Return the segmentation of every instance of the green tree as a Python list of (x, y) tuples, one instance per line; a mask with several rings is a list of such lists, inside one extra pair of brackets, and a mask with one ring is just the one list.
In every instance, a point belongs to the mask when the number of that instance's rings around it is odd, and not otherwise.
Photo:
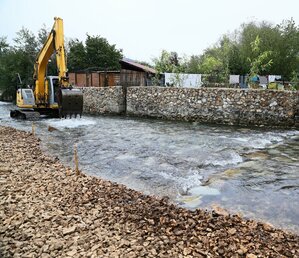
[(121, 50), (116, 49), (116, 45), (110, 45), (108, 41), (104, 38), (99, 36), (93, 36), (87, 35), (87, 38), (85, 42), (86, 55), (86, 59), (88, 67), (97, 67), (104, 70), (104, 69), (113, 70), (119, 70), (120, 68), (119, 60), (123, 57), (122, 52)]
[(245, 74), (247, 73), (243, 66), (240, 50), (236, 42), (233, 42), (231, 46), (228, 58), (228, 66), (229, 74)]
[(158, 85), (159, 83), (160, 85), (160, 74), (163, 73), (173, 73), (175, 74), (174, 79), (172, 83), (176, 86), (181, 86), (181, 82), (182, 82), (180, 73), (181, 74), (186, 72), (186, 62), (182, 59), (184, 58), (180, 58), (176, 52), (169, 52), (165, 50), (162, 50), (161, 54), (158, 58), (154, 58), (153, 61), (155, 70), (157, 71), (155, 81), (154, 83)]
[(299, 90), (299, 74), (298, 69), (297, 71), (293, 71), (291, 74), (290, 81), (291, 81), (292, 89), (295, 90)]
[(84, 69), (88, 67), (87, 61), (86, 58), (86, 51), (84, 46), (82, 42), (77, 39), (76, 39), (69, 41), (69, 52), (67, 56), (68, 68), (70, 71), (74, 71)]
[(2, 92), (6, 90), (9, 83), (7, 74), (9, 71), (8, 66), (10, 54), (11, 51), (6, 37), (0, 37), (0, 91)]
[(120, 68), (119, 60), (123, 58), (122, 50), (118, 50), (115, 45), (110, 45), (108, 41), (104, 38), (99, 36), (92, 36), (88, 35), (85, 41), (85, 45), (80, 41), (78, 39), (72, 40), (69, 43), (68, 64), (69, 70), (81, 70), (90, 68), (102, 70), (119, 70)]
[(49, 35), (50, 31), (51, 30), (47, 28), (45, 24), (44, 23), (38, 32), (37, 37), (38, 49), (41, 49), (46, 41)]
[(198, 60), (198, 72), (203, 74), (207, 74), (209, 82), (227, 82), (230, 71), (231, 54), (233, 49), (233, 43), (228, 36), (223, 36), (218, 43), (211, 47), (205, 50)]
[(259, 52), (271, 51), (273, 59), (273, 66), (267, 68), (263, 70), (263, 74), (273, 74), (273, 69), (276, 64), (274, 63), (276, 58), (274, 56), (275, 53), (278, 53), (278, 48), (280, 37), (279, 33), (277, 29), (275, 29), (273, 25), (265, 22), (259, 24), (253, 22), (241, 25), (241, 30), (238, 32), (239, 36), (238, 44), (241, 61), (242, 67), (242, 73), (245, 74), (250, 72), (251, 66), (250, 60), (256, 59), (257, 52), (253, 51), (252, 44), (259, 36)]
[(155, 69), (160, 73), (180, 73), (185, 72), (186, 68), (182, 58), (180, 58), (176, 52), (169, 52), (165, 50), (162, 50), (161, 54), (158, 58), (154, 58), (153, 61)]
[(7, 47), (8, 45), (7, 43), (5, 49), (1, 48), (0, 59), (0, 88), (3, 93), (3, 96), (8, 99), (10, 98), (15, 99), (15, 94), (16, 88), (19, 82), (18, 83), (17, 75), (20, 71), (20, 67), (24, 61), (24, 56), (22, 52), (20, 51), (16, 51), (11, 47)]
[(276, 28), (279, 32), (281, 37), (279, 43), (277, 54), (274, 61), (275, 63), (275, 73), (283, 75), (287, 79), (292, 79), (294, 72), (299, 74), (299, 27), (295, 23), (293, 19), (291, 19), (282, 22), (282, 23), (276, 26)]
[(17, 36), (14, 40), (15, 43), (13, 49), (15, 66), (14, 67), (14, 77), (16, 77), (16, 74), (19, 73), (22, 79), (25, 84), (33, 84), (33, 73), (35, 61), (38, 53), (38, 43), (34, 34), (26, 28), (22, 28), (18, 33), (17, 31)]
[[(207, 68), (215, 67), (215, 73), (220, 74), (220, 78), (223, 78), (229, 74), (245, 74), (252, 73), (253, 66), (257, 65), (263, 60), (264, 61), (272, 59), (271, 65), (262, 66), (258, 68), (260, 75), (275, 74), (279, 74), (284, 76), (284, 78), (289, 79), (292, 77), (292, 72), (298, 71), (299, 67), (299, 34), (299, 30), (293, 19), (281, 22), (278, 26), (265, 22), (258, 23), (252, 22), (240, 25), (242, 26), (232, 34), (228, 35), (224, 35), (220, 41), (216, 45), (205, 50), (203, 54), (198, 58), (199, 62), (199, 71), (202, 73), (207, 72)], [(252, 48), (252, 42), (256, 42), (258, 36), (258, 52)], [(257, 63), (252, 63), (254, 59)]]
[(187, 60), (186, 67), (186, 71), (187, 73), (196, 74), (200, 73), (200, 69), (201, 59), (200, 55), (192, 55), (188, 61)]
[(3, 55), (7, 52), (9, 48), (9, 44), (7, 42), (7, 38), (2, 36), (1, 38), (0, 36), (0, 57), (2, 57), (2, 55)]
[(221, 70), (223, 65), (221, 61), (215, 57), (209, 55), (205, 57), (202, 62), (201, 65), (200, 70), (201, 68), (202, 73), (207, 74), (212, 74)]
[(251, 44), (252, 52), (256, 55), (252, 58), (248, 58), (248, 60), (250, 64), (249, 79), (253, 77), (261, 74), (268, 69), (272, 65), (273, 61), (271, 58), (272, 51), (261, 51), (260, 47), (261, 43), (259, 36), (256, 36), (256, 38)]
[(14, 45), (9, 47), (2, 37), (1, 42), (1, 48), (0, 71), (0, 87), (5, 90), (6, 95), (15, 96), (16, 86), (19, 84), (17, 74), (19, 74), (22, 79), (24, 84), (33, 84), (33, 77), (32, 79), (33, 72), (33, 68), (35, 60), (37, 53), (37, 42), (34, 34), (27, 29), (23, 28), (17, 32), (17, 36), (14, 40)]

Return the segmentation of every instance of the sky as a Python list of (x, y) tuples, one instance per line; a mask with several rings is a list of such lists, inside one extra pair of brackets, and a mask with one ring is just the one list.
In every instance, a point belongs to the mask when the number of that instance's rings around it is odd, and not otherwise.
[(115, 44), (118, 49), (122, 49), (125, 57), (141, 61), (151, 62), (153, 58), (158, 57), (163, 49), (170, 51), (175, 51), (181, 56), (199, 55), (207, 48), (216, 43), (224, 33), (230, 33), (239, 28), (242, 23), (266, 21), (274, 24), (278, 24), (287, 19), (293, 18), (298, 26), (299, 22), (299, 0), (252, 0), (248, 1), (236, 0), (140, 0), (87, 0), (83, 1), (67, 0), (0, 0), (0, 36), (6, 36), (10, 44), (18, 31), (23, 27), (27, 28), (36, 34), (43, 24), (48, 28), (52, 27), (55, 15), (64, 19), (64, 33), (66, 39), (75, 38), (84, 41), (87, 33), (92, 36), (99, 35), (107, 39), (110, 44)]

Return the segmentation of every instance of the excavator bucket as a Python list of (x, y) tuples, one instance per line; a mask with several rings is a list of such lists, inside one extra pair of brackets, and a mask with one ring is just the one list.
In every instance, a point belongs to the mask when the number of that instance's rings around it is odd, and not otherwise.
[(81, 115), (79, 116), (81, 117), (83, 109), (83, 94), (81, 90), (72, 88), (66, 88), (64, 89), (60, 89), (58, 100), (59, 110), (59, 114), (60, 118), (67, 118), (69, 115), (70, 119), (72, 116), (77, 117), (77, 115)]

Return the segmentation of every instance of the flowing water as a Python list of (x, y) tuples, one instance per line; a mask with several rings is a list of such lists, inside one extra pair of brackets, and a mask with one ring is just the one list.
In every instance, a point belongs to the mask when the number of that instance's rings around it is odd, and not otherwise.
[[(294, 129), (285, 130), (279, 129), (254, 129), (235, 127), (203, 125), (195, 123), (189, 123), (121, 117), (94, 117), (86, 116), (80, 119), (44, 119), (35, 122), (37, 136), (41, 138), (43, 149), (54, 156), (58, 156), (63, 163), (73, 166), (73, 147), (76, 143), (78, 148), (80, 168), (89, 174), (124, 184), (131, 188), (153, 195), (168, 196), (173, 202), (190, 209), (200, 207), (206, 209), (217, 206), (222, 207), (233, 213), (240, 213), (245, 217), (266, 221), (276, 226), (299, 233), (299, 131)], [(12, 120), (9, 116), (9, 110), (13, 108), (12, 104), (0, 102), (0, 124), (31, 131), (32, 121), (20, 121)], [(57, 130), (49, 132), (47, 126), (54, 126)]]

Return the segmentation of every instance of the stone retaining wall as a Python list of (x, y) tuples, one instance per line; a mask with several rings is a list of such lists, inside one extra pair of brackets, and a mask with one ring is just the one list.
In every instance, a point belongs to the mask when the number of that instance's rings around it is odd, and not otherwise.
[(193, 89), (187, 88), (143, 87), (127, 87), (127, 94), (121, 86), (113, 87), (89, 87), (83, 88), (84, 108), (84, 113), (93, 115), (104, 114), (122, 114), (127, 112), (127, 115), (138, 116), (143, 116), (176, 120), (197, 121), (211, 123), (241, 125), (292, 126), (296, 125), (295, 116), (299, 114), (299, 91), (253, 90), (218, 88), (205, 88)]
[(129, 87), (127, 93), (127, 115), (155, 117), (176, 120), (197, 121), (211, 123), (245, 125), (289, 126), (295, 126), (295, 116), (298, 111), (299, 101), (299, 92), (266, 90), (249, 90), (235, 89), (213, 88), (201, 88), (197, 89), (154, 87)]
[(125, 98), (122, 86), (116, 86), (114, 87), (89, 87), (81, 88), (83, 92), (83, 99), (84, 103), (83, 108), (83, 113), (86, 114), (96, 115), (101, 114), (122, 114), (125, 110), (125, 101), (124, 103)]

